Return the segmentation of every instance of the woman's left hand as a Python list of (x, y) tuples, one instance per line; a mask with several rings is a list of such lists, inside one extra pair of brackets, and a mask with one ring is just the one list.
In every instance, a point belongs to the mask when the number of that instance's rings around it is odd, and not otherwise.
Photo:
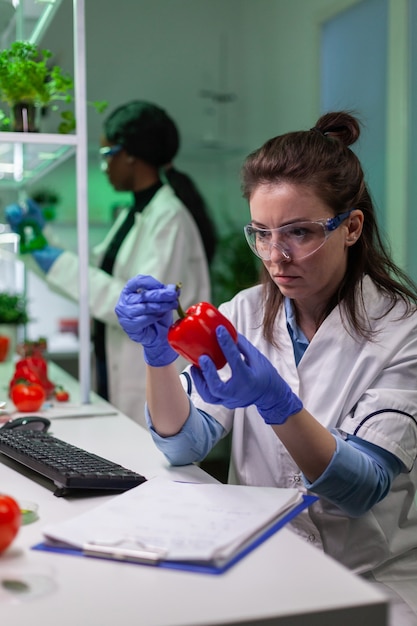
[(235, 343), (225, 327), (219, 326), (216, 330), (217, 339), (231, 369), (231, 377), (225, 381), (220, 378), (213, 362), (208, 356), (204, 355), (199, 359), (199, 368), (192, 366), (191, 373), (198, 392), (205, 401), (212, 404), (221, 404), (230, 409), (255, 405), (267, 424), (282, 424), (292, 415), (299, 412), (303, 407), (301, 400), (294, 394), (289, 386), (281, 377), (267, 358), (242, 335), (238, 333), (238, 343)]

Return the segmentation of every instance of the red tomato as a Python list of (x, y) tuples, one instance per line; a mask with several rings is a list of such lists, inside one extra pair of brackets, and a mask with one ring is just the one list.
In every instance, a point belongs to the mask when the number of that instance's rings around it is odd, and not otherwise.
[(10, 397), (17, 410), (23, 412), (30, 412), (39, 410), (46, 398), (46, 394), (44, 389), (40, 384), (24, 382), (19, 382), (11, 387)]
[(17, 534), (21, 523), (21, 511), (19, 506), (13, 498), (7, 495), (0, 494), (0, 553), (2, 552), (10, 545)]
[(65, 402), (69, 400), (69, 392), (62, 388), (57, 388), (55, 392), (55, 399), (59, 402)]

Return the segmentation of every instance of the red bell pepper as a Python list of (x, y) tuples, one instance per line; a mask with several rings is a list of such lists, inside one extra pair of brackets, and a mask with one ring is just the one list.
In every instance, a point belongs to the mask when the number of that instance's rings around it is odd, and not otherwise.
[(10, 341), (9, 337), (1, 335), (0, 336), (0, 362), (1, 362), (5, 361), (8, 355), (10, 345)]
[(178, 313), (181, 318), (172, 324), (168, 331), (168, 341), (173, 349), (192, 363), (198, 367), (198, 358), (204, 354), (209, 356), (213, 361), (217, 369), (221, 369), (226, 364), (226, 360), (222, 351), (218, 343), (215, 330), (220, 325), (224, 325), (231, 335), (235, 342), (237, 341), (237, 332), (232, 324), (218, 309), (208, 302), (201, 302), (188, 308), (185, 313), (178, 306)]
[(40, 384), (44, 389), (47, 397), (51, 396), (54, 392), (55, 386), (49, 379), (47, 373), (47, 363), (42, 357), (36, 356), (31, 356), (18, 360), (15, 365), (15, 372), (10, 384), (10, 391), (17, 380), (24, 379), (33, 383)]

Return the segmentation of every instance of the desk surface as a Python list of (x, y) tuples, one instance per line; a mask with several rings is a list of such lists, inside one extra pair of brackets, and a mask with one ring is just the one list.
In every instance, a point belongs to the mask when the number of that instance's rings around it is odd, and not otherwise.
[[(34, 551), (29, 548), (41, 540), (44, 525), (66, 519), (104, 501), (108, 496), (67, 499), (54, 497), (50, 483), (16, 470), (14, 464), (1, 457), (0, 462), (0, 489), (20, 500), (34, 501), (39, 507), (39, 519), (34, 523), (22, 526), (12, 546), (0, 557), (0, 599), (2, 623), (12, 626), (34, 623), (44, 626), (109, 626), (118, 623), (149, 626), (270, 625), (301, 626), (350, 626), (355, 622), (377, 626), (386, 626), (386, 606), (384, 600), (376, 590), (285, 528), (269, 539), (225, 574), (215, 576), (168, 570), (145, 565), (127, 564)], [(81, 418), (58, 418), (53, 420), (51, 432), (61, 438), (148, 476), (164, 475), (181, 480), (215, 482), (196, 465), (172, 469), (154, 445), (148, 432), (120, 413), (112, 416)], [(23, 581), (30, 585), (32, 592), (13, 593), (4, 589), (1, 583), (5, 579)], [(8, 365), (0, 364), (0, 401), (9, 378)], [(67, 383), (75, 400), (79, 387), (68, 377)], [(60, 370), (59, 377), (61, 382), (65, 376)], [(56, 369), (51, 367), (51, 380)]]

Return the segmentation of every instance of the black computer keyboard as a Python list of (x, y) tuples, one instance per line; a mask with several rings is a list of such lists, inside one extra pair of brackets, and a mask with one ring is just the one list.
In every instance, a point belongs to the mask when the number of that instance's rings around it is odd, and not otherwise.
[(0, 429), (0, 452), (39, 474), (53, 481), (57, 488), (54, 493), (58, 496), (73, 494), (80, 490), (83, 494), (87, 490), (125, 491), (146, 481), (145, 477), (120, 465), (63, 441), (47, 433), (33, 430)]

